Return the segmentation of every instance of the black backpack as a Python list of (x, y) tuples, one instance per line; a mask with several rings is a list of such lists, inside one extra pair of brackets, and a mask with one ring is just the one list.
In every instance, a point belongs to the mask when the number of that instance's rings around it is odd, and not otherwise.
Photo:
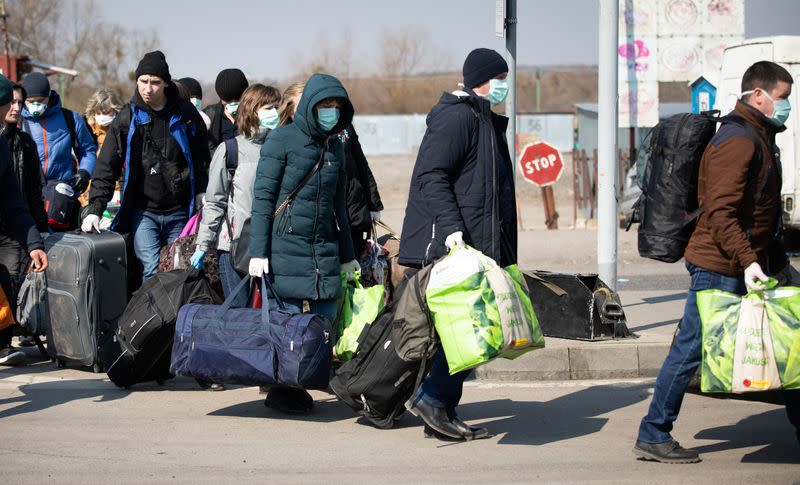
[(358, 349), (354, 357), (340, 367), (330, 382), (331, 390), (347, 405), (374, 425), (384, 429), (392, 428), (396, 417), (403, 413), (405, 402), (411, 397), (431, 368), (434, 354), (438, 348), (438, 340), (423, 296), (431, 264), (400, 284), (397, 290), (398, 298), (386, 307), (372, 324), (366, 325), (358, 339)]
[[(716, 133), (717, 122), (737, 125), (746, 129), (759, 147), (759, 136), (755, 129), (743, 119), (734, 115), (717, 117), (718, 111), (697, 114), (687, 113), (675, 115), (658, 123), (648, 136), (649, 143), (645, 142), (646, 163), (638, 181), (642, 192), (634, 207), (634, 211), (629, 228), (632, 223), (639, 222), (638, 239), (638, 249), (641, 257), (672, 263), (681, 259), (695, 226), (695, 222), (704, 209), (698, 206), (697, 189), (699, 166), (705, 149)], [(759, 155), (750, 170), (759, 173), (761, 159)]]
[(101, 346), (101, 361), (109, 377), (117, 386), (126, 387), (136, 383), (155, 380), (160, 382), (173, 377), (169, 371), (171, 351), (177, 317), (180, 307), (188, 303), (221, 304), (222, 300), (211, 287), (209, 282), (201, 271), (193, 269), (188, 270), (182, 269), (164, 273), (158, 273), (146, 281), (133, 295), (118, 323), (116, 331), (112, 338)]

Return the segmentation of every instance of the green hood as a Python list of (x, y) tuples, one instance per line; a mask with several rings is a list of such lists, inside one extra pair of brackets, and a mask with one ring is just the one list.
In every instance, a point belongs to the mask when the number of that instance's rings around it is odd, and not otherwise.
[[(331, 75), (316, 73), (309, 78), (306, 84), (294, 118), (293, 123), (303, 132), (313, 138), (325, 138), (333, 134), (339, 133), (351, 123), (354, 112), (353, 106), (349, 100), (347, 92), (339, 80)], [(324, 132), (319, 125), (313, 111), (314, 105), (327, 98), (340, 98), (343, 102), (339, 121), (331, 132)]]

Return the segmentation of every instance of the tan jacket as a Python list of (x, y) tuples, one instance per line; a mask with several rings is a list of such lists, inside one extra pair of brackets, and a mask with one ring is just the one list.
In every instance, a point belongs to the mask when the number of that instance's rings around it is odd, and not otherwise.
[[(752, 135), (746, 128), (729, 124), (722, 125), (705, 150), (700, 164), (698, 182), (698, 203), (706, 208), (699, 218), (685, 253), (686, 262), (716, 272), (732, 276), (741, 275), (752, 262), (759, 262), (767, 272), (767, 248), (776, 233), (780, 208), (781, 173), (778, 150), (775, 144), (775, 134), (785, 128), (776, 128), (762, 113), (739, 100), (732, 114), (742, 118), (758, 131), (760, 138), (758, 145), (754, 144)], [(761, 153), (761, 162), (759, 167), (756, 149)]]

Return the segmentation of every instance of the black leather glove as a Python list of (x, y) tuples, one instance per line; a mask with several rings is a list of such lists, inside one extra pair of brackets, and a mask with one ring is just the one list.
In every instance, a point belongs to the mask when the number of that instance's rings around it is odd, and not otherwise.
[(72, 177), (71, 184), (73, 189), (77, 195), (78, 195), (84, 192), (88, 186), (91, 177), (89, 173), (83, 169), (79, 169), (77, 173)]

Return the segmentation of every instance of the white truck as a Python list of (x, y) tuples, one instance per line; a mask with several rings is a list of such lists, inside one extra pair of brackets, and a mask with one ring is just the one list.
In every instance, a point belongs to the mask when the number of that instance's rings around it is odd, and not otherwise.
[(781, 158), (783, 174), (782, 196), (784, 209), (783, 217), (785, 226), (794, 229), (800, 229), (800, 208), (796, 207), (800, 199), (800, 36), (776, 36), (748, 39), (738, 44), (727, 47), (724, 52), (716, 96), (715, 107), (724, 115), (732, 110), (741, 92), (741, 79), (746, 69), (756, 61), (767, 60), (779, 64), (788, 70), (794, 80), (793, 90), (789, 99), (792, 106), (792, 111), (789, 118), (785, 124), (787, 128), (784, 132), (777, 135), (776, 142), (781, 151)]

